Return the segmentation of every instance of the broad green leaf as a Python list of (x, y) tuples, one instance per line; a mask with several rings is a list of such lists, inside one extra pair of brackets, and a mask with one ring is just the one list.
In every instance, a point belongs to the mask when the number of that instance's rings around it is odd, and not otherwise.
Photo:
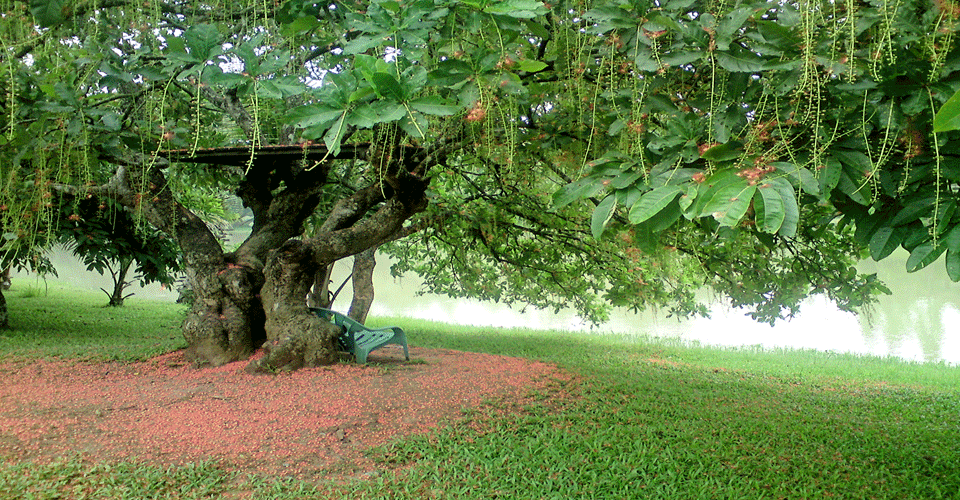
[(960, 253), (960, 225), (955, 225), (947, 234), (943, 239), (948, 248), (949, 249), (955, 252)]
[(291, 37), (300, 33), (307, 32), (322, 26), (317, 17), (307, 16), (297, 18), (291, 22), (282, 26), (281, 27), (281, 32), (284, 36)]
[(682, 188), (677, 185), (668, 185), (656, 188), (644, 194), (631, 208), (628, 217), (629, 221), (634, 224), (639, 224), (653, 217), (676, 199), (678, 195), (682, 192)]
[(732, 141), (727, 143), (714, 146), (706, 150), (701, 156), (703, 158), (710, 161), (725, 161), (739, 158), (743, 153), (743, 144), (738, 141)]
[(591, 223), (591, 230), (592, 234), (595, 239), (600, 239), (607, 224), (614, 214), (616, 209), (616, 196), (612, 194), (604, 198), (596, 207), (593, 213)]
[(451, 104), (446, 100), (438, 96), (423, 96), (409, 102), (409, 106), (414, 109), (428, 115), (443, 116), (450, 116), (459, 112), (463, 107)]
[(641, 225), (644, 226), (649, 227), (652, 232), (660, 232), (670, 227), (681, 217), (682, 213), (679, 203), (670, 203), (662, 210)]
[(104, 114), (101, 118), (101, 120), (107, 130), (115, 132), (120, 130), (122, 123), (120, 116), (116, 113), (111, 112)]
[(268, 80), (259, 82), (256, 86), (256, 93), (260, 98), (275, 99), (280, 99), (283, 95), (281, 91), (274, 82)]
[(933, 122), (934, 128), (934, 132), (938, 133), (956, 130), (960, 130), (960, 90), (950, 98), (936, 114)]
[(623, 189), (633, 185), (644, 175), (640, 172), (628, 172), (623, 173), (612, 179), (610, 181), (609, 187), (616, 189)]
[(960, 282), (960, 252), (948, 250), (945, 257), (945, 265), (948, 276), (953, 282)]
[(403, 118), (408, 114), (402, 104), (390, 101), (375, 101), (358, 106), (352, 109), (347, 121), (348, 124), (362, 128), (371, 128), (377, 124), (395, 122)]
[(540, 15), (548, 13), (542, 2), (535, 0), (503, 0), (487, 2), (482, 11), (491, 14), (500, 14), (520, 19), (532, 19)]
[(252, 81), (252, 79), (241, 74), (235, 73), (225, 73), (221, 71), (204, 71), (203, 82), (206, 84), (224, 88), (227, 89), (231, 89)]
[(222, 52), (221, 43), (222, 37), (216, 26), (208, 24), (200, 24), (191, 27), (184, 32), (184, 37), (186, 45), (190, 50), (191, 54), (203, 60), (209, 60)]
[(408, 113), (407, 113), (399, 120), (398, 124), (401, 129), (409, 135), (417, 139), (425, 139), (429, 124), (425, 117), (419, 112), (413, 111)]
[(697, 199), (699, 191), (697, 185), (689, 185), (685, 187), (678, 201), (678, 205), (684, 216), (689, 220), (693, 219), (698, 215), (691, 209), (694, 205), (694, 203)]
[(345, 44), (343, 48), (343, 53), (347, 55), (361, 54), (373, 48), (380, 46), (386, 39), (382, 36), (363, 35), (356, 38)]
[(827, 197), (838, 184), (841, 176), (842, 166), (840, 162), (834, 158), (830, 157), (825, 159), (824, 164), (816, 167), (818, 169), (817, 174), (819, 178), (820, 190)]
[(796, 192), (791, 184), (783, 178), (775, 178), (768, 181), (779, 192), (784, 204), (784, 220), (778, 232), (781, 236), (788, 237), (794, 237), (797, 231), (800, 215)]
[(428, 73), (432, 85), (454, 87), (459, 87), (474, 77), (475, 73), (472, 66), (462, 61), (454, 59), (449, 59), (438, 62), (436, 69)]
[(942, 242), (934, 247), (933, 240), (921, 244), (912, 250), (907, 260), (906, 269), (909, 272), (914, 272), (927, 266), (933, 262), (946, 250), (946, 246)]
[(794, 164), (789, 162), (773, 162), (770, 165), (776, 168), (778, 172), (785, 174), (788, 176), (794, 186), (798, 186), (805, 193), (815, 196), (821, 196), (820, 184), (812, 172), (806, 168), (798, 167)]
[(64, 20), (63, 14), (64, 10), (64, 0), (30, 0), (30, 11), (37, 21), (38, 24), (43, 27), (50, 27), (60, 23)]
[(603, 184), (597, 179), (592, 177), (584, 177), (562, 187), (552, 195), (552, 205), (551, 210), (556, 210), (566, 206), (580, 199), (589, 197), (594, 195), (603, 188)]
[(871, 256), (875, 261), (879, 261), (888, 256), (899, 247), (903, 240), (903, 231), (897, 228), (890, 226), (883, 226), (875, 231), (870, 241), (869, 248)]
[(518, 70), (532, 73), (541, 71), (548, 67), (547, 63), (539, 61), (528, 59), (523, 59), (517, 63), (517, 68)]
[(754, 13), (754, 8), (750, 7), (742, 7), (727, 14), (720, 22), (716, 30), (717, 48), (722, 51), (727, 50), (733, 38), (733, 36)]
[[(734, 197), (747, 186), (747, 181), (737, 175), (736, 171), (728, 169), (719, 171), (710, 176), (702, 182), (696, 185), (698, 192), (696, 202), (692, 208), (696, 211), (693, 217), (702, 217), (711, 214), (717, 210), (708, 210), (706, 206), (716, 199), (719, 205), (725, 205), (730, 198)], [(718, 190), (726, 190), (727, 194), (717, 197)]]
[(376, 72), (371, 76), (370, 81), (373, 85), (379, 96), (389, 98), (398, 101), (403, 101), (405, 97), (403, 89), (400, 83), (394, 75), (386, 72)]
[(551, 38), (551, 32), (546, 28), (535, 20), (529, 19), (524, 21), (524, 25), (528, 28), (533, 35), (543, 40)]
[(742, 48), (738, 45), (734, 45), (730, 50), (716, 53), (717, 61), (719, 65), (728, 71), (733, 72), (745, 72), (752, 73), (761, 71), (768, 68), (766, 62), (760, 55)]
[(946, 202), (941, 204), (936, 210), (935, 234), (942, 234), (949, 228), (958, 204), (952, 199)]
[(842, 163), (849, 166), (854, 170), (862, 174), (873, 170), (875, 166), (869, 157), (863, 153), (864, 152), (841, 149), (832, 151), (833, 156), (836, 158)]
[(780, 192), (771, 184), (761, 185), (754, 196), (754, 205), (755, 209), (757, 226), (760, 231), (772, 234), (776, 234), (781, 229), (786, 215), (785, 202)]
[(312, 105), (301, 106), (293, 109), (286, 114), (285, 120), (289, 125), (300, 128), (305, 128), (317, 125), (328, 123), (344, 115), (346, 110), (333, 108), (329, 106), (321, 104), (310, 104)]
[(705, 207), (707, 214), (713, 217), (719, 222), (721, 226), (732, 227), (736, 226), (745, 214), (757, 189), (756, 185), (748, 185), (744, 186), (728, 186), (715, 192), (713, 197)]
[(908, 204), (898, 211), (896, 215), (886, 223), (891, 226), (895, 226), (909, 223), (919, 219), (933, 210), (937, 201), (935, 197), (920, 197), (922, 198), (907, 200)]

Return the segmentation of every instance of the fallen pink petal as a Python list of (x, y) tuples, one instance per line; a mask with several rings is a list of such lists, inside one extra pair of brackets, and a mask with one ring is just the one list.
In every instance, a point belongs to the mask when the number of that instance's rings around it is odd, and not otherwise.
[(95, 461), (135, 460), (166, 465), (217, 459), (225, 468), (246, 472), (301, 477), (315, 476), (319, 472), (346, 476), (374, 470), (378, 467), (363, 452), (402, 436), (424, 433), (456, 418), (465, 410), (490, 399), (521, 398), (563, 374), (553, 365), (514, 357), (414, 347), (410, 351), (415, 363), (404, 363), (400, 350), (382, 349), (371, 356), (373, 367), (347, 363), (271, 375), (255, 375), (244, 372), (247, 360), (214, 368), (193, 368), (179, 351), (137, 363), (90, 363), (49, 359), (0, 363), (0, 454), (22, 460), (50, 461), (79, 454)]

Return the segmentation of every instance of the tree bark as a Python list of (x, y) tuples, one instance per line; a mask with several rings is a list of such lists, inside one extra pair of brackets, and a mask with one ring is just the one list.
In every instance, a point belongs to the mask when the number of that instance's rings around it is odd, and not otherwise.
[(331, 276), (333, 268), (333, 263), (321, 268), (315, 275), (311, 290), (307, 297), (307, 303), (309, 307), (320, 308), (329, 308), (332, 303), (332, 299), (330, 289)]
[(2, 287), (0, 287), (0, 329), (6, 329), (10, 327), (9, 320), (9, 314), (7, 305), (5, 297), (2, 292)]
[(104, 290), (107, 294), (109, 298), (108, 306), (115, 307), (122, 307), (126, 298), (123, 293), (128, 284), (126, 278), (128, 272), (133, 263), (133, 257), (121, 257), (118, 263), (118, 268), (116, 272), (111, 271), (111, 275), (113, 282), (113, 289), (112, 293), (108, 293)]
[(352, 277), (353, 293), (352, 301), (347, 315), (360, 323), (364, 323), (374, 300), (375, 292), (373, 277), (376, 264), (375, 254), (378, 247), (371, 247), (355, 255)]
[(337, 350), (334, 342), (341, 330), (310, 312), (304, 301), (320, 266), (313, 257), (313, 252), (309, 245), (297, 240), (290, 240), (272, 254), (265, 272), (266, 283), (261, 292), (264, 304), (270, 305), (265, 309), (267, 340), (264, 346), (264, 356), (246, 367), (248, 372), (267, 372), (295, 370), (307, 366), (315, 366), (332, 363), (337, 360)]
[[(361, 220), (357, 212), (362, 204), (353, 203), (348, 199), (335, 204), (327, 221), (334, 219), (344, 222), (344, 228), (320, 233), (306, 242), (290, 240), (268, 258), (262, 295), (265, 309), (267, 341), (263, 358), (247, 366), (249, 372), (270, 372), (331, 363), (338, 358), (334, 342), (339, 330), (311, 313), (304, 302), (317, 270), (340, 259), (377, 247), (401, 230), (405, 221), (426, 207), (425, 188), (427, 183), (417, 178), (408, 178), (406, 183), (394, 182), (400, 188), (369, 217)], [(385, 192), (385, 188), (374, 186), (380, 192)]]

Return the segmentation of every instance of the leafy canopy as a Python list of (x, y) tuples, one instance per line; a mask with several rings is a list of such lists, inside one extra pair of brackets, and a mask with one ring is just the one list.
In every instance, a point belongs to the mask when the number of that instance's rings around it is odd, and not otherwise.
[[(307, 1), (263, 2), (112, 2), (108, 5), (37, 0), (4, 4), (2, 72), (9, 77), (3, 104), (3, 193), (13, 234), (32, 232), (22, 216), (53, 217), (44, 207), (46, 194), (56, 183), (106, 182), (115, 168), (100, 161), (104, 153), (227, 145), (308, 142), (324, 144), (332, 158), (347, 146), (370, 142), (435, 147), (447, 168), (419, 172), (431, 181), (432, 207), (417, 221), (444, 251), (407, 250), (438, 272), (436, 286), (450, 293), (521, 298), (548, 306), (573, 301), (598, 310), (597, 300), (634, 307), (673, 303), (679, 312), (699, 311), (693, 291), (707, 283), (767, 320), (792, 312), (806, 293), (827, 293), (844, 307), (857, 308), (883, 287), (851, 269), (864, 248), (879, 260), (899, 246), (911, 251), (910, 269), (924, 267), (945, 253), (949, 275), (960, 280), (960, 236), (955, 185), (960, 180), (955, 123), (960, 58), (954, 34), (959, 10), (949, 1), (824, 2), (595, 0), (548, 3), (526, 0)], [(182, 178), (237, 180), (244, 172), (192, 167)], [(342, 179), (354, 178), (356, 165), (341, 163)], [(233, 113), (223, 102), (238, 103), (247, 114)]]

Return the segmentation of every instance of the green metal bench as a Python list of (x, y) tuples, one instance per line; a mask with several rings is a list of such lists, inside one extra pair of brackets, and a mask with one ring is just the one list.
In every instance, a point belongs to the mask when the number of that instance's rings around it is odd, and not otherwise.
[(397, 344), (403, 347), (405, 359), (409, 361), (409, 351), (405, 333), (398, 327), (388, 327), (376, 329), (371, 329), (343, 314), (328, 309), (318, 308), (309, 309), (318, 316), (335, 324), (343, 329), (343, 333), (338, 338), (340, 350), (355, 354), (358, 363), (365, 364), (370, 352), (387, 344)]

